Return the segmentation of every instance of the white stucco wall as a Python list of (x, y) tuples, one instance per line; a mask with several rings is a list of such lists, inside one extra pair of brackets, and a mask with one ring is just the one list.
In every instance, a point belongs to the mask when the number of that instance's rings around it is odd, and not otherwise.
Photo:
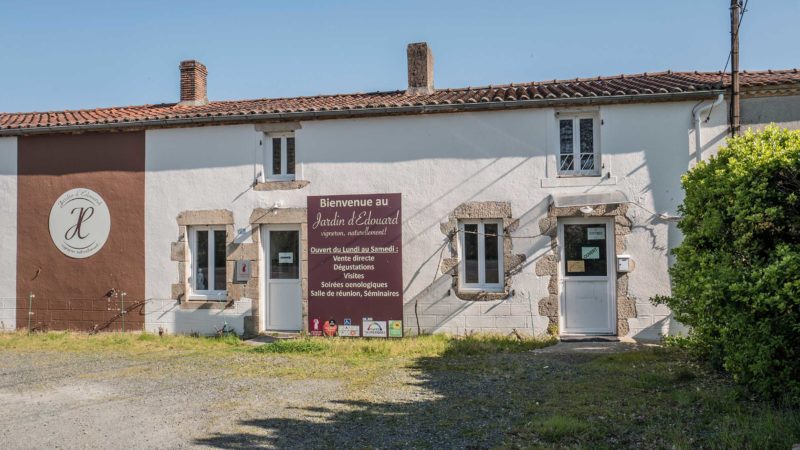
[(155, 333), (160, 326), (169, 332), (211, 334), (226, 323), (242, 333), (244, 317), (250, 315), (250, 299), (237, 302), (234, 308), (182, 310), (176, 301), (171, 299), (171, 285), (178, 282), (178, 264), (170, 259), (170, 243), (178, 241), (178, 227), (176, 218), (180, 212), (190, 210), (228, 209), (233, 211), (239, 233), (235, 238), (236, 242), (250, 242), (248, 221), (253, 208), (257, 203), (252, 189), (254, 152), (258, 141), (253, 125), (160, 130), (149, 130), (146, 134), (145, 219), (145, 274), (146, 280), (145, 295), (148, 300), (144, 328)]
[(784, 96), (778, 97), (774, 96), (764, 97), (744, 98), (741, 102), (741, 127), (743, 131), (749, 128), (756, 130), (773, 123), (779, 126), (794, 129), (800, 129), (800, 96), (796, 95), (792, 96)]
[[(668, 252), (681, 238), (674, 224), (655, 218), (651, 212), (675, 214), (682, 197), (679, 178), (694, 161), (691, 112), (694, 102), (605, 106), (595, 110), (601, 118), (600, 145), (607, 180), (604, 186), (565, 186), (576, 182), (555, 179), (557, 142), (556, 110), (550, 108), (525, 110), (303, 122), (296, 134), (298, 177), (312, 183), (301, 190), (256, 192), (250, 187), (260, 168), (259, 135), (253, 125), (157, 130), (147, 131), (146, 220), (146, 295), (154, 301), (169, 300), (171, 284), (177, 282), (177, 266), (170, 258), (170, 243), (177, 239), (176, 215), (183, 210), (232, 209), (238, 232), (236, 242), (250, 242), (248, 219), (253, 208), (266, 208), (281, 200), (286, 207), (305, 207), (307, 195), (398, 192), (403, 194), (403, 267), (406, 328), (416, 329), (415, 302), (423, 331), (459, 333), (481, 331), (544, 333), (548, 320), (538, 315), (538, 301), (547, 294), (547, 278), (534, 274), (535, 261), (550, 250), (550, 237), (515, 238), (513, 253), (527, 255), (525, 266), (513, 281), (514, 296), (504, 301), (468, 302), (447, 294), (451, 278), (438, 273), (441, 246), (446, 241), (438, 226), (459, 204), (469, 201), (510, 201), (514, 217), (521, 221), (513, 236), (539, 235), (538, 221), (546, 215), (550, 193), (596, 192), (602, 189), (619, 189), (640, 206), (630, 206), (635, 221), (627, 250), (637, 264), (630, 276), (629, 296), (636, 298), (637, 318), (629, 320), (632, 337), (654, 338), (674, 328), (667, 309), (652, 307), (647, 299), (656, 294), (669, 294)], [(707, 155), (721, 142), (715, 127), (725, 121), (725, 107), (714, 110), (702, 137)], [(193, 320), (202, 317), (206, 325), (223, 321), (206, 310), (189, 311)], [(157, 321), (148, 319), (149, 330)], [(450, 257), (448, 248), (441, 256)]]
[(4, 200), (0, 204), (0, 251), (0, 276), (0, 331), (12, 330), (16, 329), (16, 282), (17, 214), (17, 138), (13, 137), (0, 138), (0, 192), (3, 192)]

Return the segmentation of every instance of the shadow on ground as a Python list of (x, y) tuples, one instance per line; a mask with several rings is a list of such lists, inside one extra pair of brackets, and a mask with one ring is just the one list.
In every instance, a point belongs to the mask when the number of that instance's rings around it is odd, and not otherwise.
[[(216, 434), (193, 443), (225, 449), (264, 447), (273, 448), (596, 448), (741, 448), (750, 449), (789, 448), (800, 439), (800, 411), (748, 399), (725, 376), (709, 371), (678, 350), (609, 343), (574, 343), (521, 352), (498, 351), (471, 353), (454, 341), (441, 356), (416, 359), (403, 370), (410, 370), (417, 389), (403, 392), (405, 401), (332, 401), (299, 411), (302, 418), (252, 418), (238, 420), (238, 433)], [(378, 390), (393, 391), (378, 378)]]
[(580, 365), (595, 355), (558, 353), (544, 354), (531, 352), (464, 355), (459, 349), (448, 349), (440, 357), (416, 359), (407, 370), (414, 371), (417, 385), (424, 392), (419, 401), (401, 402), (334, 401), (303, 410), (303, 419), (287, 418), (249, 419), (238, 421), (241, 429), (256, 428), (253, 432), (222, 434), (196, 440), (194, 444), (231, 449), (260, 447), (283, 448), (485, 448), (500, 444), (515, 424), (531, 413), (524, 405), (536, 405), (537, 399), (543, 402), (547, 396), (546, 380), (555, 377), (573, 377)]

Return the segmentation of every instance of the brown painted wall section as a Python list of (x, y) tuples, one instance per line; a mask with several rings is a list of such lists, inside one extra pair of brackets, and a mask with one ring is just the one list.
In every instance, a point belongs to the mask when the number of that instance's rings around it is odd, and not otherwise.
[[(123, 324), (120, 318), (120, 298), (107, 295), (113, 289), (126, 292), (125, 307), (130, 310), (125, 317), (125, 330), (141, 329), (144, 321), (143, 308), (145, 279), (144, 256), (144, 200), (145, 132), (135, 132), (71, 135), (46, 135), (21, 137), (18, 142), (18, 191), (17, 290), (18, 301), (17, 328), (26, 328), (28, 321), (28, 294), (34, 292), (32, 328), (59, 330), (119, 330)], [(88, 188), (102, 196), (110, 209), (111, 229), (107, 242), (99, 252), (85, 259), (73, 259), (60, 252), (49, 235), (49, 215), (54, 202), (65, 192), (74, 188)]]

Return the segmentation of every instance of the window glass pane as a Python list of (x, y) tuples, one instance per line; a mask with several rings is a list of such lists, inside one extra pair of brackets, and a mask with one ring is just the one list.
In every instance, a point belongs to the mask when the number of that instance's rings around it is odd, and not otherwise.
[(270, 253), (270, 267), (269, 276), (273, 279), (299, 279), (299, 232), (290, 230), (288, 231), (270, 231), (269, 239)]
[(580, 127), (580, 142), (581, 164), (581, 170), (587, 170), (592, 171), (595, 169), (594, 164), (593, 126), (594, 120), (590, 118), (580, 119), (579, 129)]
[(591, 225), (564, 225), (565, 245), (565, 273), (570, 276), (607, 276), (606, 245), (607, 240), (605, 224), (593, 224)]
[(272, 138), (272, 175), (281, 175), (281, 138)]
[(194, 264), (195, 269), (194, 278), (194, 282), (195, 290), (201, 291), (208, 290), (208, 256), (208, 231), (204, 230), (198, 230), (196, 233), (195, 259)]
[(295, 140), (292, 136), (287, 139), (287, 174), (295, 174)]
[(565, 171), (569, 171), (574, 170), (574, 159), (572, 154), (568, 154), (570, 155), (560, 155), (560, 170)]
[(214, 236), (214, 290), (222, 291), (226, 291), (226, 232), (223, 230), (216, 230), (213, 232)]
[(567, 119), (559, 121), (560, 133), (560, 154), (565, 155), (565, 154), (572, 155), (573, 153), (573, 119)]
[(594, 155), (592, 154), (581, 154), (581, 170), (589, 171), (593, 171), (594, 169)]
[(498, 245), (500, 237), (498, 235), (499, 228), (498, 224), (484, 224), (485, 242), (485, 283), (499, 283), (500, 278), (499, 271), (499, 254)]
[(478, 224), (464, 224), (464, 247), (463, 251), (464, 265), (464, 283), (479, 283), (478, 239)]

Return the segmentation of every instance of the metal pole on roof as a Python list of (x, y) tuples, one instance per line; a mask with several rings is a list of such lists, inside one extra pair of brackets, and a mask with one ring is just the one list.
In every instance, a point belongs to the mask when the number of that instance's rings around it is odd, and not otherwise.
[(731, 18), (731, 106), (730, 111), (731, 135), (734, 136), (738, 135), (740, 130), (740, 91), (739, 68), (739, 29), (741, 13), (741, 9), (740, 0), (731, 0), (730, 12)]

